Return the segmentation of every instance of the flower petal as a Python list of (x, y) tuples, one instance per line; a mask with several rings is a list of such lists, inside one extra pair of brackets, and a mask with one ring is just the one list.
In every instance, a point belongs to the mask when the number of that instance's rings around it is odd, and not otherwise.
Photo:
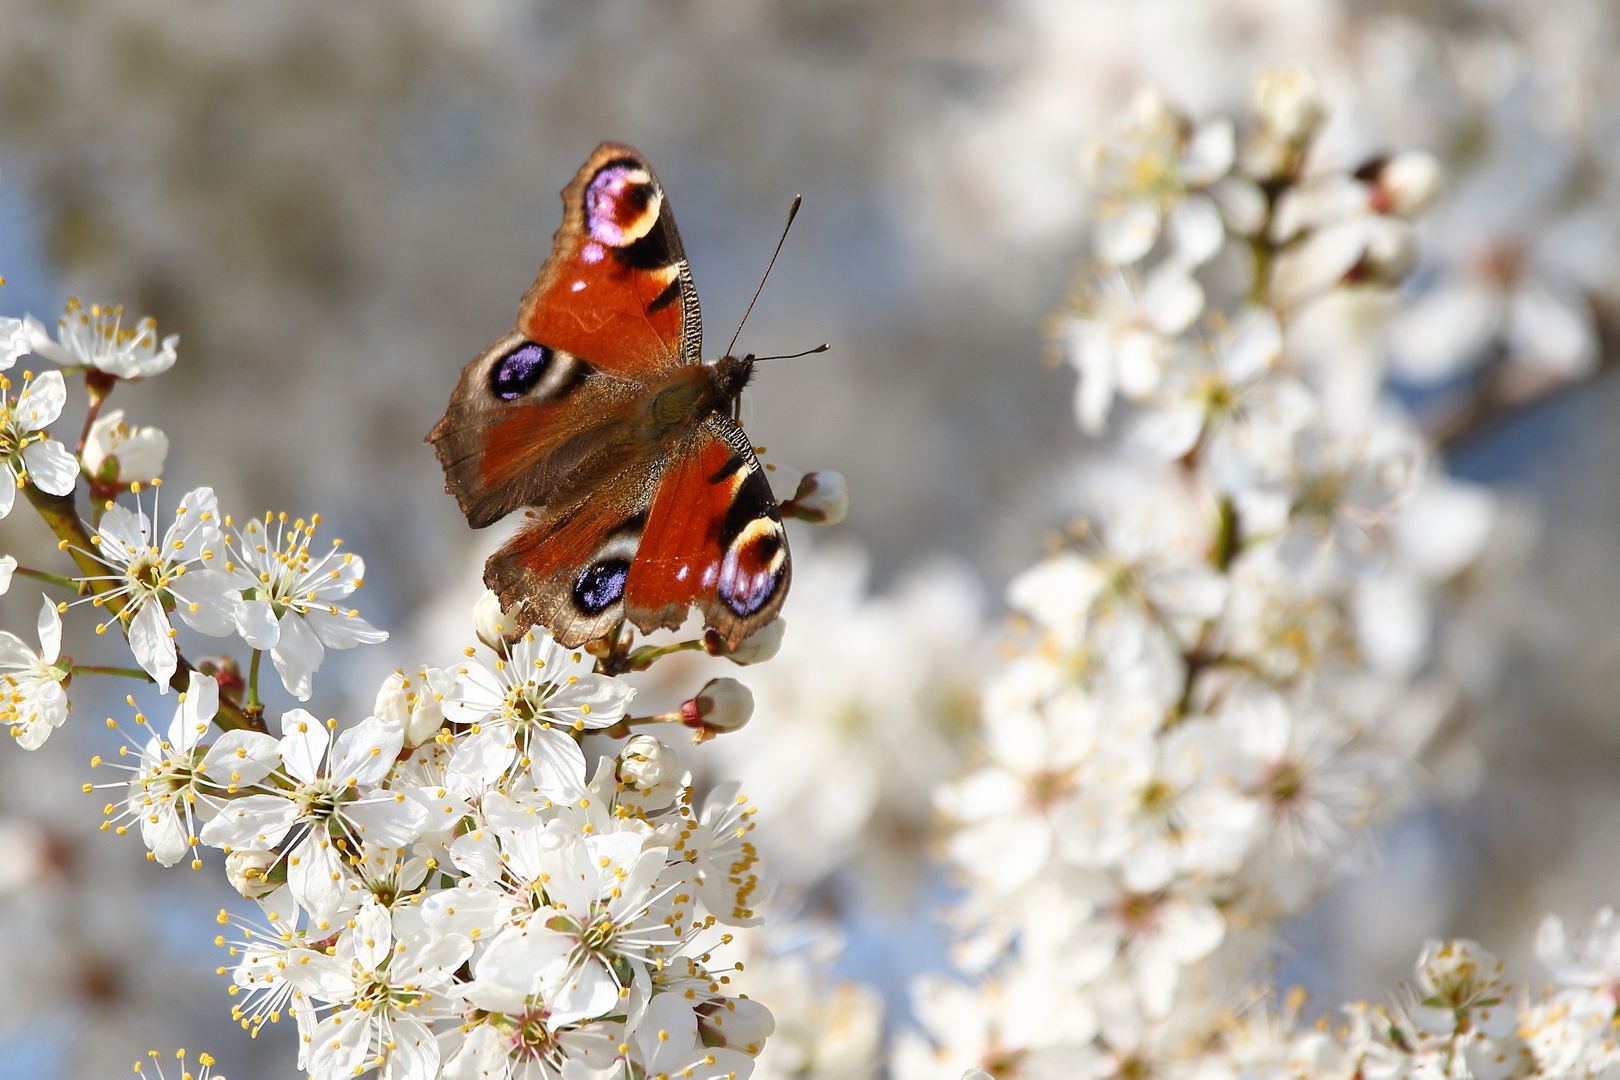
[(38, 431), (53, 423), (59, 418), (66, 399), (65, 383), (61, 372), (53, 370), (44, 373), (29, 383), (13, 404), (13, 413), (18, 428), (23, 431)]
[(308, 700), (312, 693), (313, 674), (318, 670), (324, 658), (324, 650), (319, 640), (301, 617), (289, 608), (279, 620), (279, 640), (272, 652), (273, 661), (287, 691), (301, 701)]
[(157, 683), (161, 694), (167, 694), (170, 681), (177, 667), (176, 649), (170, 635), (171, 627), (160, 602), (155, 597), (149, 596), (143, 600), (129, 630), (129, 643), (139, 665), (152, 676)]
[(279, 642), (280, 629), (271, 602), (265, 599), (239, 600), (235, 606), (235, 618), (238, 632), (252, 648), (260, 650), (273, 649)]
[(53, 495), (64, 496), (71, 494), (75, 489), (79, 473), (78, 461), (62, 444), (54, 440), (48, 439), (30, 444), (21, 454), (29, 479), (41, 490)]

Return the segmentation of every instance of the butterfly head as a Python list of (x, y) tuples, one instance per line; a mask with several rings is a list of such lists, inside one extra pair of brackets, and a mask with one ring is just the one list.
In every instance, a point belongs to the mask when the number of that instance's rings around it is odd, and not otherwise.
[(710, 375), (718, 397), (729, 406), (734, 407), (744, 389), (751, 379), (756, 361), (754, 355), (750, 354), (740, 358), (728, 355), (714, 362)]

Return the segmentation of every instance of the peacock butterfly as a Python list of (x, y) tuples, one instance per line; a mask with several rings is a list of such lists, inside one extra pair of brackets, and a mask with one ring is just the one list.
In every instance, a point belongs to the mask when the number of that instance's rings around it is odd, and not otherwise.
[(532, 508), (531, 521), (488, 559), (483, 580), (524, 626), (541, 623), (568, 648), (600, 638), (626, 618), (642, 630), (679, 627), (694, 604), (731, 649), (777, 616), (789, 587), (790, 557), (778, 507), (748, 438), (736, 421), (737, 402), (753, 371), (753, 356), (702, 363), (699, 301), (665, 193), (646, 160), (630, 146), (604, 142), (562, 192), (565, 213), (550, 255), (522, 300), (516, 327), (465, 367), (444, 415), (428, 436), (446, 475), (446, 486), (473, 528), (485, 528), (518, 508)]

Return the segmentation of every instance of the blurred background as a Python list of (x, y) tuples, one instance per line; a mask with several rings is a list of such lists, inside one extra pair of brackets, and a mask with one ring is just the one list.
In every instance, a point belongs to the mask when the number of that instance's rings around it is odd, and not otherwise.
[[(1199, 117), (1240, 107), (1257, 67), (1299, 61), (1319, 72), (1336, 107), (1329, 139), (1347, 159), (1388, 149), (1427, 148), (1448, 168), (1448, 195), (1427, 220), (1414, 295), (1539, 289), (1565, 314), (1553, 330), (1443, 318), (1424, 355), (1559, 350), (1592, 378), (1479, 426), (1449, 449), (1454, 472), (1498, 487), (1518, 508), (1517, 585), (1493, 623), (1508, 646), (1495, 701), (1434, 771), (1419, 808), (1383, 833), (1380, 862), (1289, 930), (1279, 967), (1324, 1003), (1383, 992), (1431, 935), (1479, 937), (1530, 979), (1533, 926), (1548, 909), (1579, 921), (1620, 895), (1620, 613), (1620, 389), (1604, 373), (1619, 346), (1620, 7), (1597, 0), (545, 0), (412, 0), (376, 5), (307, 0), (0, 0), (0, 312), (54, 322), (70, 294), (151, 315), (181, 342), (174, 372), (118, 391), (114, 404), (171, 434), (168, 484), (211, 484), (234, 513), (317, 511), (369, 563), (362, 613), (395, 636), (387, 645), (329, 657), (312, 709), (357, 720), (392, 667), (446, 661), (465, 640), (481, 562), (500, 537), (468, 532), (423, 441), (465, 362), (509, 328), (561, 216), (557, 193), (599, 140), (630, 141), (654, 163), (675, 210), (707, 317), (706, 355), (720, 351), (748, 302), (794, 193), (806, 202), (738, 349), (787, 353), (829, 341), (830, 353), (762, 368), (744, 418), (785, 496), (801, 471), (835, 468), (849, 477), (853, 510), (837, 529), (794, 533), (796, 578), (783, 657), (751, 674), (762, 707), (749, 731), (687, 755), (702, 774), (740, 776), (761, 807), (782, 903), (845, 940), (838, 971), (876, 985), (899, 1023), (908, 976), (946, 965), (932, 904), (949, 890), (923, 858), (933, 840), (927, 798), (973, 713), (973, 674), (998, 626), (1001, 588), (1067, 517), (1066, 477), (1089, 450), (1072, 419), (1073, 373), (1043, 365), (1043, 327), (1085, 246), (1079, 151), (1148, 82)], [(233, 1079), (290, 1075), (291, 1029), (238, 1033), (213, 971), (213, 911), (233, 901), (219, 873), (160, 872), (129, 842), (98, 834), (97, 802), (78, 794), (86, 757), (109, 746), (94, 720), (125, 707), (109, 691), (37, 755), (0, 752), (0, 866), (0, 946), (0, 1077), (116, 1075), (149, 1046), (209, 1049)], [(20, 512), (0, 526), (10, 551), (44, 550), (43, 530)], [(675, 700), (706, 668), (692, 663), (646, 685), (648, 699)], [(6, 625), (31, 625), (39, 597), (19, 585), (3, 600)], [(1443, 407), (1445, 384), (1413, 401)]]

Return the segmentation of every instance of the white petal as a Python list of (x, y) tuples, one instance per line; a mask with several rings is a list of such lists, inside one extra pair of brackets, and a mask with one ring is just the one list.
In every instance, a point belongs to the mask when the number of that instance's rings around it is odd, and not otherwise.
[(219, 529), (220, 517), (217, 500), (212, 488), (204, 486), (187, 493), (177, 509), (175, 519), (164, 536), (161, 550), (166, 557), (194, 558), (218, 544), (221, 535)]
[(1096, 227), (1096, 244), (1103, 259), (1116, 265), (1133, 263), (1148, 253), (1157, 239), (1160, 227), (1159, 209), (1150, 202), (1141, 201), (1128, 204), (1116, 214), (1098, 221)]
[(349, 1077), (363, 1071), (368, 1062), (371, 1043), (371, 1024), (369, 1014), (352, 1009), (326, 1017), (311, 1035), (307, 1068), (310, 1075), (326, 1080)]
[(53, 495), (62, 496), (71, 494), (75, 489), (79, 473), (78, 460), (59, 442), (48, 439), (29, 445), (21, 454), (29, 479), (41, 490)]
[[(0, 595), (4, 595), (9, 589), (14, 572), (18, 564), (16, 559), (9, 555), (0, 557)], [(4, 486), (4, 479), (0, 477), (0, 486)]]
[(428, 1027), (413, 1017), (395, 1017), (392, 1021), (386, 1060), (380, 1080), (434, 1080), (439, 1076), (440, 1053), (439, 1044)]
[(156, 680), (161, 694), (167, 694), (170, 681), (177, 667), (176, 649), (170, 635), (170, 624), (161, 604), (152, 596), (143, 600), (129, 630), (129, 644), (139, 665)]
[(1181, 165), (1182, 176), (1187, 184), (1198, 187), (1207, 186), (1225, 175), (1232, 165), (1235, 155), (1235, 130), (1230, 119), (1220, 118), (1201, 124), (1195, 132), (1183, 157)]
[(1142, 308), (1157, 330), (1166, 335), (1176, 335), (1187, 329), (1203, 309), (1205, 296), (1201, 286), (1182, 268), (1171, 265), (1156, 272), (1146, 281), (1141, 300)]
[(336, 616), (323, 609), (311, 609), (305, 617), (308, 624), (325, 647), (341, 650), (352, 648), (360, 644), (373, 644), (388, 640), (388, 632), (376, 629), (364, 619), (341, 608)]
[(0, 669), (11, 669), (16, 670), (32, 668), (38, 658), (37, 654), (16, 635), (8, 631), (0, 630)]
[(270, 601), (262, 599), (238, 601), (235, 607), (235, 618), (238, 631), (245, 641), (254, 649), (263, 650), (273, 649), (279, 641), (280, 629)]
[(6, 464), (4, 468), (0, 468), (0, 520), (9, 515), (14, 503), (17, 489), (16, 474), (10, 465)]
[(1170, 215), (1170, 225), (1178, 253), (1189, 265), (1196, 266), (1206, 262), (1218, 252), (1225, 238), (1224, 224), (1219, 211), (1212, 200), (1203, 195), (1191, 195), (1174, 208)]
[(1559, 296), (1551, 289), (1532, 283), (1517, 289), (1510, 301), (1509, 332), (1517, 361), (1560, 379), (1573, 379), (1592, 373), (1598, 361), (1598, 342), (1591, 311), (1584, 301), (1574, 296)]
[(373, 900), (368, 900), (354, 916), (353, 947), (355, 960), (364, 971), (375, 971), (391, 956), (393, 940), (391, 915), (388, 910)]
[(318, 777), (330, 742), (327, 726), (301, 707), (283, 713), (281, 722), (283, 737), (279, 743), (280, 756), (290, 774), (303, 784), (313, 784)]
[(176, 611), (186, 623), (195, 630), (216, 637), (229, 636), (237, 631), (236, 607), (239, 601), (233, 577), (220, 570), (193, 570), (177, 580), (172, 590), (178, 599)]
[(65, 383), (61, 372), (53, 370), (44, 373), (30, 383), (17, 398), (13, 406), (18, 428), (24, 431), (37, 431), (56, 421), (60, 415), (66, 399)]
[(542, 794), (553, 801), (573, 801), (585, 785), (586, 762), (576, 739), (552, 727), (533, 731), (529, 748), (531, 776)]
[(342, 864), (335, 846), (322, 830), (311, 830), (290, 852), (288, 858), (288, 884), (300, 905), (308, 911), (313, 920), (328, 919), (336, 913), (343, 901)]
[(255, 783), (271, 772), (280, 763), (279, 741), (266, 733), (231, 729), (214, 742), (205, 755), (201, 767), (203, 772), (218, 783), (243, 786)]
[(62, 629), (62, 624), (57, 606), (45, 597), (37, 621), (37, 630), (41, 646), (40, 658), (47, 664), (53, 663), (59, 657)]
[(428, 823), (428, 812), (420, 803), (399, 793), (385, 791), (372, 798), (343, 805), (343, 816), (354, 822), (364, 841), (368, 843), (392, 848), (404, 847), (418, 838)]
[(267, 849), (280, 843), (299, 815), (299, 808), (289, 799), (273, 795), (251, 795), (229, 801), (221, 812), (204, 825), (200, 834), (203, 842), (214, 847)]
[(403, 730), (399, 724), (391, 724), (372, 715), (359, 724), (340, 733), (334, 743), (330, 773), (336, 784), (347, 784), (352, 778), (357, 784), (369, 787), (381, 782), (393, 766), (403, 746)]
[(146, 808), (140, 817), (140, 828), (143, 841), (159, 864), (166, 867), (172, 866), (185, 857), (190, 849), (187, 836), (179, 817), (171, 806)]
[(272, 652), (273, 661), (287, 691), (301, 701), (308, 700), (312, 693), (312, 678), (324, 659), (324, 649), (315, 634), (295, 612), (289, 609), (279, 621), (279, 640)]

